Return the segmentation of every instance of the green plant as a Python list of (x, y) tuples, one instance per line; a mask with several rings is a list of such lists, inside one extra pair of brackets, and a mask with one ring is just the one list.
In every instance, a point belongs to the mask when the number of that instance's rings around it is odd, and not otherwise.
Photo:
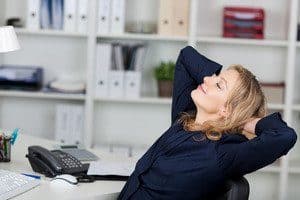
[(154, 74), (156, 79), (159, 80), (168, 80), (173, 81), (174, 77), (175, 67), (175, 63), (172, 61), (166, 62), (162, 61), (156, 68), (155, 66)]

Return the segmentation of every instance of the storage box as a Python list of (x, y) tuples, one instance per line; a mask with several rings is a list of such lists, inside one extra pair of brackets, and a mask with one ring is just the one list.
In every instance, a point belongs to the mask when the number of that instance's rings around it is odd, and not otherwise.
[(284, 92), (285, 84), (282, 82), (278, 83), (261, 83), (261, 86), (266, 98), (268, 103), (274, 103), (283, 104), (284, 102)]
[(264, 15), (265, 17), (264, 10), (261, 8), (239, 7), (224, 7), (223, 14), (223, 37), (241, 38), (258, 39), (263, 39), (264, 37)]

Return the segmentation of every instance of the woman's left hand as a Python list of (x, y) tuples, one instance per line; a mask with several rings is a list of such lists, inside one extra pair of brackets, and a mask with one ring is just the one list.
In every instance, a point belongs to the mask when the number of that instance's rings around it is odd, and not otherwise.
[(251, 118), (244, 126), (242, 134), (246, 136), (248, 139), (252, 139), (256, 137), (255, 130), (256, 125), (257, 123), (261, 118)]

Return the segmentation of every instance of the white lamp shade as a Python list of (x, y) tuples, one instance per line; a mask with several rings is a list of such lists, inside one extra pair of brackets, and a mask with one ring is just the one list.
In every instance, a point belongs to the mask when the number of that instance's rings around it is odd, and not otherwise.
[(5, 52), (14, 51), (20, 49), (20, 46), (15, 32), (13, 26), (2, 26), (4, 27), (0, 27), (0, 53)]

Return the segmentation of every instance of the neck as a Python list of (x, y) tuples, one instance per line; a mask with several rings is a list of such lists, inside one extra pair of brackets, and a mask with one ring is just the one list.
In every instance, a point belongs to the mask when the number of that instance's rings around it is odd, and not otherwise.
[(212, 120), (213, 120), (213, 121), (218, 119), (218, 118), (217, 114), (212, 114), (204, 112), (206, 111), (201, 110), (197, 110), (195, 121), (195, 123), (202, 125), (205, 121)]

